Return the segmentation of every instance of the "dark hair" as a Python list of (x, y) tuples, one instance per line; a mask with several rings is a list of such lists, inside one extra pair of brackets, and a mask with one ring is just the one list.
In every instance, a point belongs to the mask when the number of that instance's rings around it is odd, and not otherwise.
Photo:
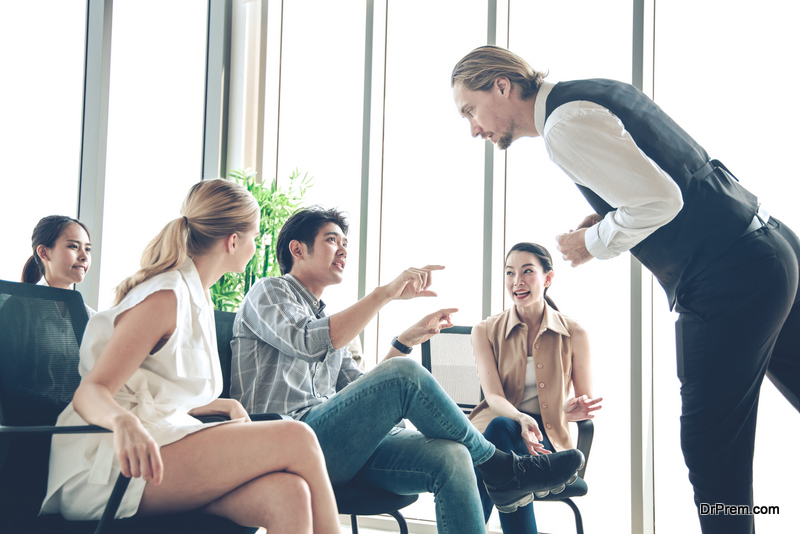
[[(553, 260), (548, 250), (544, 247), (537, 244), (526, 242), (521, 242), (516, 244), (510, 249), (505, 258), (506, 263), (511, 253), (515, 251), (527, 252), (536, 256), (540, 263), (545, 274), (553, 269)], [(544, 299), (552, 308), (558, 311), (558, 308), (550, 297), (548, 297), (546, 293), (549, 288), (545, 287), (544, 292)]]
[(38, 246), (42, 245), (48, 248), (52, 248), (65, 230), (72, 224), (78, 224), (83, 228), (91, 239), (89, 230), (83, 223), (78, 220), (65, 216), (54, 215), (44, 217), (38, 222), (33, 231), (31, 239), (33, 253), (26, 262), (22, 272), (21, 282), (34, 284), (38, 283), (44, 274), (44, 269), (37, 251)]
[(520, 95), (523, 100), (527, 100), (536, 94), (546, 74), (535, 70), (522, 58), (506, 49), (496, 46), (488, 45), (477, 48), (468, 54), (457, 63), (451, 75), (451, 86), (454, 87), (458, 84), (462, 84), (466, 89), (473, 91), (490, 91), (496, 79), (500, 77), (507, 77), (511, 83), (520, 87), (521, 91)]
[(322, 226), (332, 222), (340, 227), (343, 233), (347, 235), (349, 226), (343, 213), (334, 208), (330, 209), (325, 209), (320, 206), (316, 205), (296, 211), (284, 224), (279, 233), (276, 246), (278, 263), (282, 274), (286, 274), (290, 272), (293, 266), (293, 259), (289, 246), (292, 240), (296, 240), (304, 244), (313, 252), (313, 248), (316, 237)]

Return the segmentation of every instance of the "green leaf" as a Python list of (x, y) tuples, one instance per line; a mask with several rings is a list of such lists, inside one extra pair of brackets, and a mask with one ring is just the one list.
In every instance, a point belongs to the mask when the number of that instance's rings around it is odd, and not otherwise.
[(249, 169), (237, 169), (229, 172), (227, 179), (240, 184), (250, 192), (259, 204), (261, 213), (260, 235), (256, 240), (256, 252), (246, 267), (244, 273), (227, 273), (211, 287), (211, 298), (215, 309), (226, 311), (237, 311), (247, 292), (260, 278), (267, 276), (280, 276), (280, 271), (274, 245), (277, 239), (277, 235), (286, 220), (302, 205), (306, 190), (313, 185), (312, 178), (306, 173), (301, 177), (298, 168), (291, 173), (288, 184), (278, 187), (277, 179), (267, 182), (257, 180), (257, 173)]

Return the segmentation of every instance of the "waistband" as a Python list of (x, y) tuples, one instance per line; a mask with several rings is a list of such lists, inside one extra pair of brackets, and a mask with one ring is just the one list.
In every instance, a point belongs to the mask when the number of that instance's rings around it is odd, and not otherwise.
[(759, 206), (758, 212), (754, 215), (753, 219), (747, 228), (746, 228), (741, 237), (743, 237), (767, 225), (770, 218), (769, 214), (760, 204)]

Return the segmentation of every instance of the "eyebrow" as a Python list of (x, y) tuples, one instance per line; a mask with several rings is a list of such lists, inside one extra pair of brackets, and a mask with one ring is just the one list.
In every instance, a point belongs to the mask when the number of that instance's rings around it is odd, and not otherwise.
[[(528, 267), (534, 267), (536, 266), (532, 263), (522, 264), (521, 268)], [(506, 269), (513, 269), (514, 267), (510, 265), (506, 265)]]
[[(68, 239), (65, 241), (69, 242), (73, 242), (79, 245), (83, 244), (82, 243), (81, 241), (77, 240)], [(91, 243), (90, 242), (86, 242), (87, 245), (91, 245)]]
[(465, 103), (460, 109), (461, 115), (466, 114), (466, 112), (467, 108), (471, 105), (469, 103)]
[(336, 232), (331, 231), (324, 234), (323, 235), (324, 237), (331, 236), (340, 237), (342, 238), (344, 243), (347, 244), (348, 242), (347, 238), (343, 234)]

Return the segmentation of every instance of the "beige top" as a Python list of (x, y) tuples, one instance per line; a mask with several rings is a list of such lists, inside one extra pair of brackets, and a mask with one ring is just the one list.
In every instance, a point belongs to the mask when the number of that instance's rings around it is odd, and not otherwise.
[[(527, 362), (527, 354), (532, 355), (536, 370), (541, 414), (547, 435), (556, 451), (574, 448), (563, 406), (570, 393), (572, 382), (572, 342), (571, 335), (577, 323), (546, 304), (542, 324), (529, 351), (527, 346), (528, 328), (519, 318), (514, 307), (486, 320), (487, 336), (497, 363), (498, 372), (506, 399), (513, 405), (518, 408), (524, 394)], [(470, 415), (470, 420), (481, 433), (497, 415), (490, 409), (487, 402), (483, 400)]]

